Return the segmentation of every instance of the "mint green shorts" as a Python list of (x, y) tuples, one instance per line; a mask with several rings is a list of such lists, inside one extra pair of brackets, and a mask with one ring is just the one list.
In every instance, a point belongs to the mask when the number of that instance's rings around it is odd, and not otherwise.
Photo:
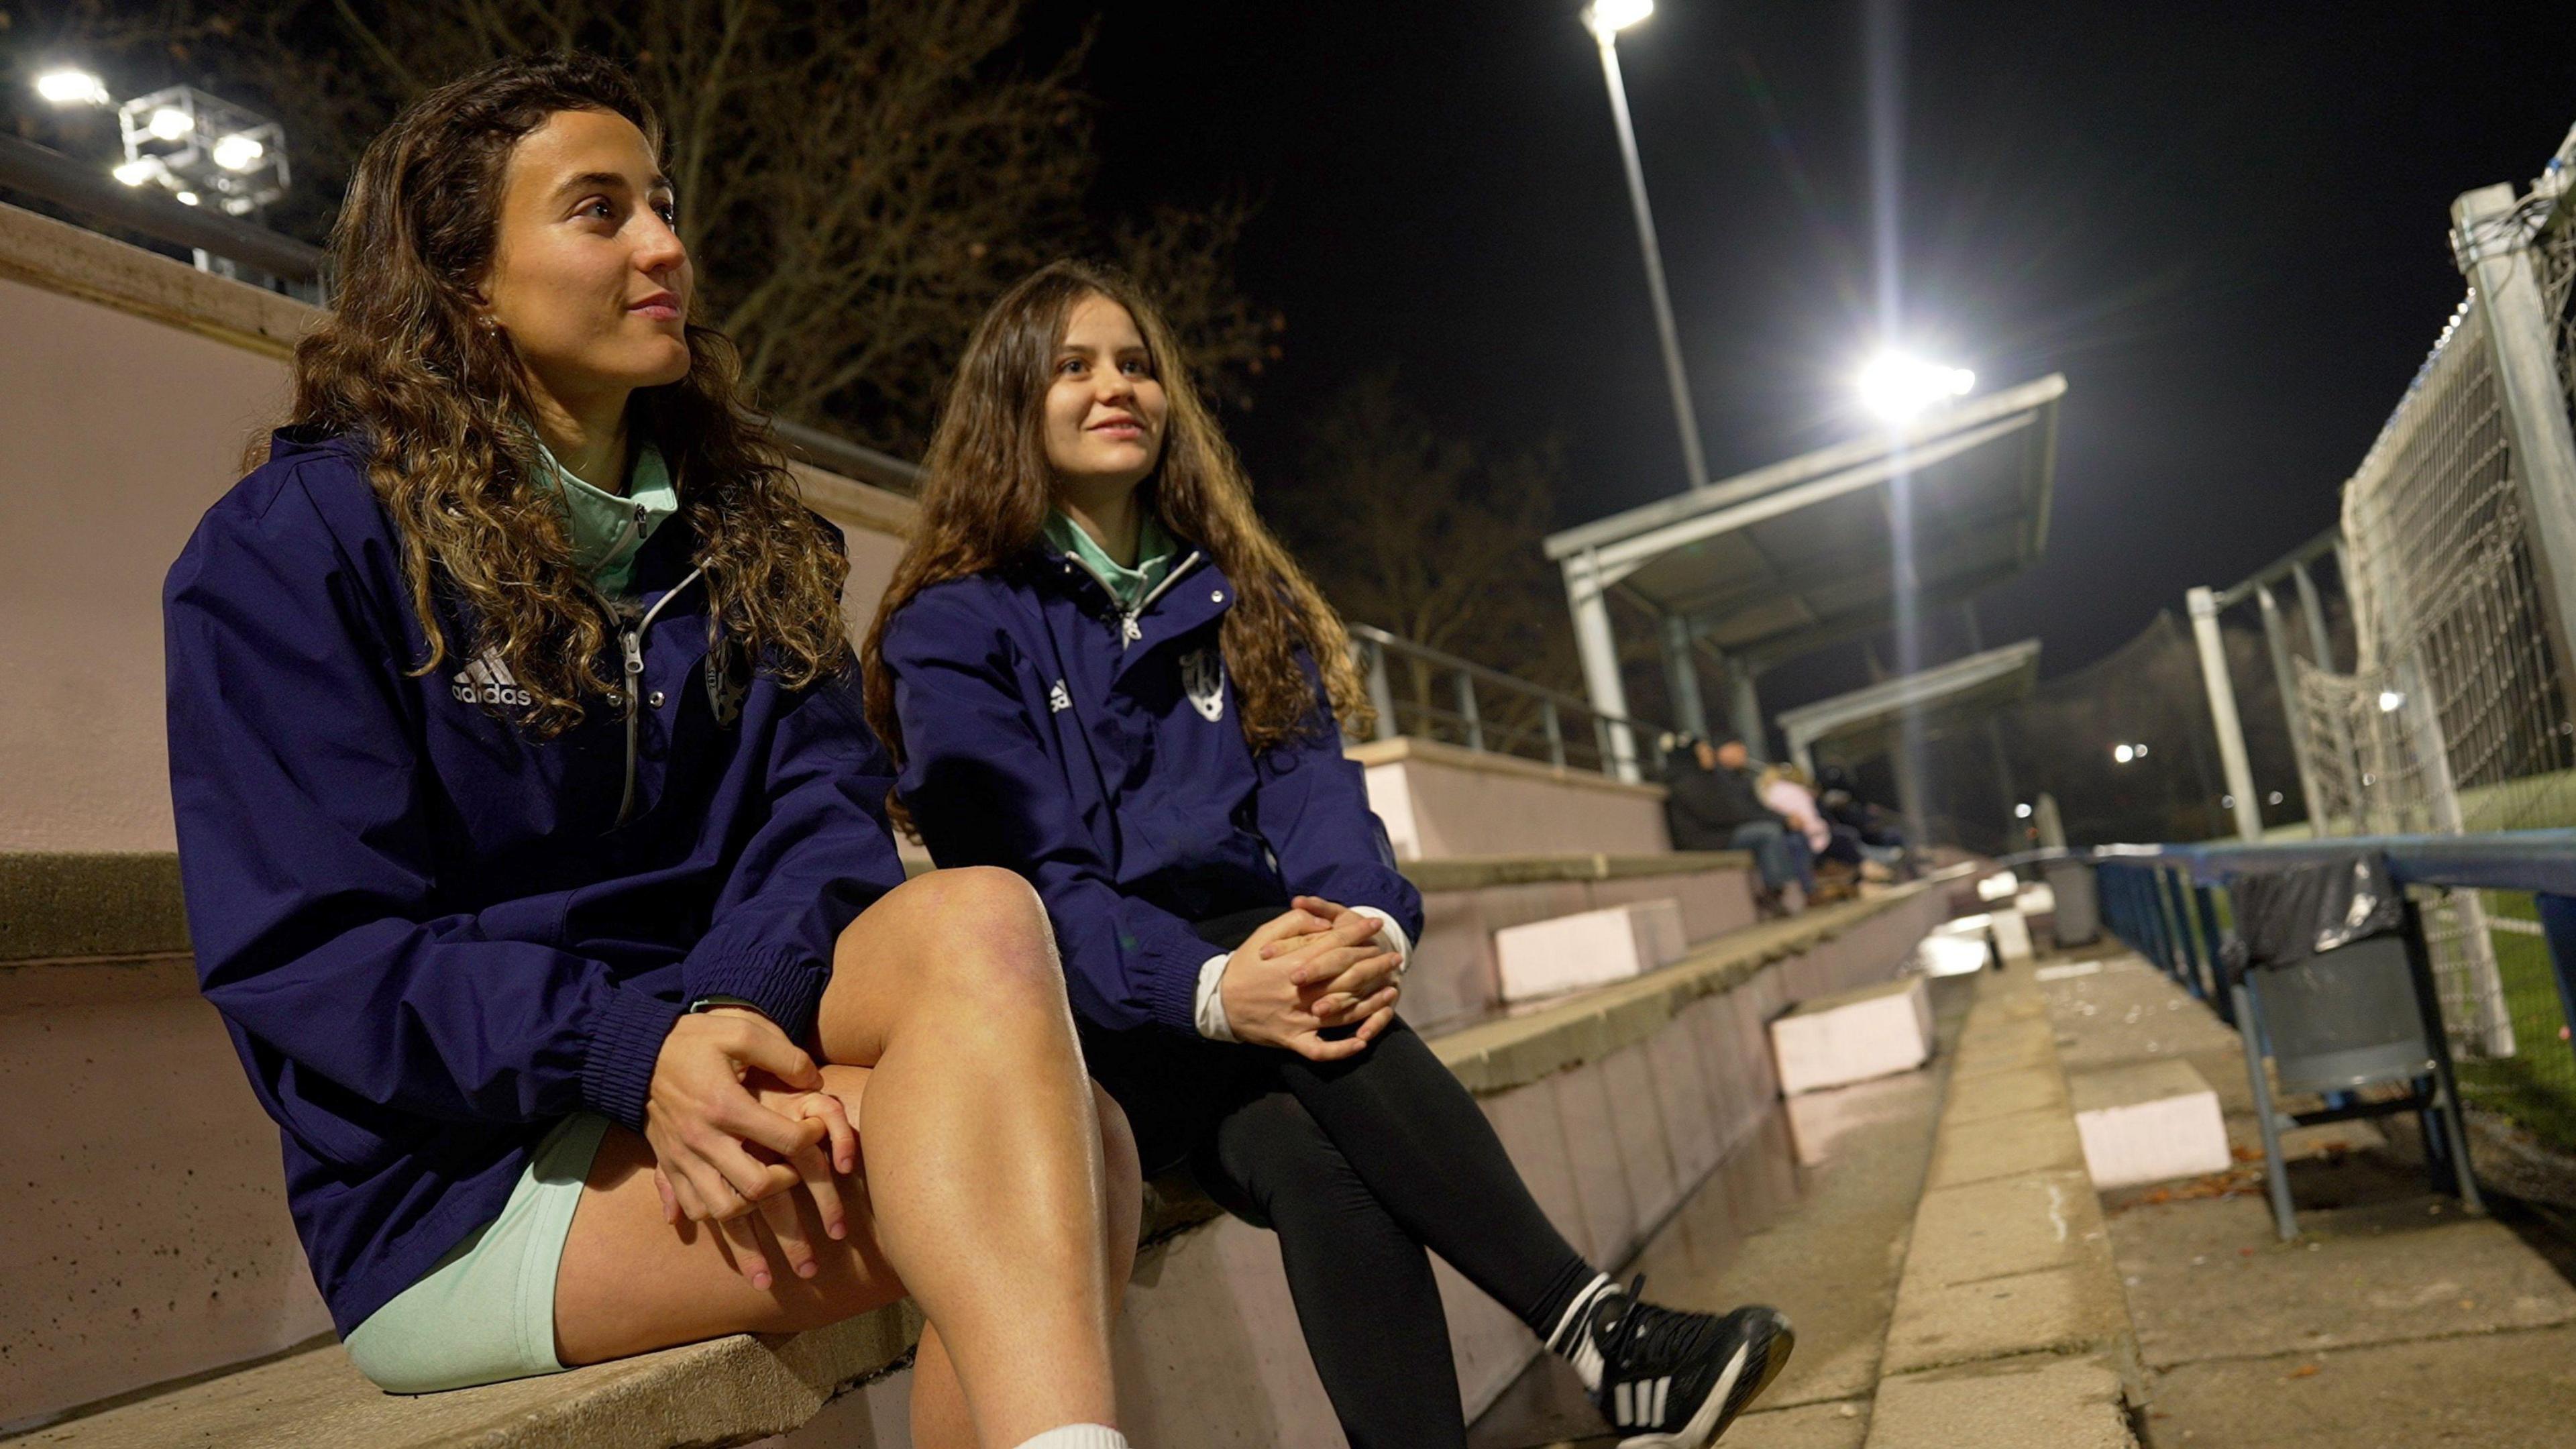
[(609, 1121), (591, 1113), (576, 1113), (560, 1121), (541, 1140), (498, 1217), (457, 1242), (422, 1278), (366, 1318), (344, 1340), (350, 1359), (370, 1380), (389, 1393), (416, 1394), (558, 1372), (552, 1308), (558, 1265), (584, 1182)]

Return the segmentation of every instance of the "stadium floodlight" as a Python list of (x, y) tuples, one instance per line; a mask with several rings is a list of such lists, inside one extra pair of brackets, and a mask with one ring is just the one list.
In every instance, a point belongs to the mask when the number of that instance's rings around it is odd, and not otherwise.
[(73, 67), (65, 67), (45, 72), (36, 78), (34, 85), (40, 97), (56, 106), (104, 106), (111, 103), (111, 97), (102, 79), (93, 73)]
[(260, 140), (244, 134), (234, 133), (218, 138), (211, 148), (211, 157), (217, 165), (227, 170), (238, 172), (247, 171), (255, 167), (265, 154), (266, 147)]
[(124, 101), (118, 109), (126, 159), (113, 170), (118, 179), (131, 186), (156, 185), (185, 205), (212, 207), (232, 216), (249, 217), (284, 196), (290, 184), (284, 133), (278, 123), (217, 96), (185, 85)]
[(2125, 743), (2119, 743), (2114, 746), (2112, 752), (2113, 758), (2116, 763), (2129, 763), (2134, 757), (2134, 751), (2132, 745)]
[(2029, 819), (2033, 814), (2033, 807), (2026, 802), (2016, 804), (2014, 814), (2017, 819)]
[(2377, 706), (2381, 713), (2393, 713), (2402, 708), (2406, 701), (2406, 697), (2402, 692), (2392, 689), (2384, 689), (2377, 695)]
[(1908, 422), (1933, 407), (1967, 394), (1974, 387), (1976, 375), (1971, 370), (1932, 363), (1891, 350), (1880, 353), (1860, 371), (1855, 382), (1863, 405), (1876, 416), (1891, 423)]
[(1585, 24), (1599, 37), (1605, 39), (1650, 17), (1654, 11), (1654, 0), (1596, 0), (1584, 13)]

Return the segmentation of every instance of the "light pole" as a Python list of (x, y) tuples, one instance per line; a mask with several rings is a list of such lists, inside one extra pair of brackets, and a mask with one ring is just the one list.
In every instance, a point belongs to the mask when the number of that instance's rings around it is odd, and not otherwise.
[(1596, 39), (1621, 150), (1690, 486), (1699, 490), (1708, 487), (1707, 468), (1686, 379), (1616, 49), (1617, 32), (1653, 14), (1653, 0), (1594, 0), (1582, 17)]

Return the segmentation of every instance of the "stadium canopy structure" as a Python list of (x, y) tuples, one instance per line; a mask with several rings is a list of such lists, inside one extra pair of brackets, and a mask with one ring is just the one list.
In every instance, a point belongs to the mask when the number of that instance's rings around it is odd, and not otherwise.
[[(1544, 551), (1563, 571), (1589, 696), (1596, 707), (1620, 717), (1628, 713), (1608, 603), (1613, 590), (1656, 619), (1680, 729), (1708, 732), (1693, 653), (1712, 651), (1724, 664), (1733, 730), (1758, 746), (1763, 739), (1755, 682), (1762, 670), (1817, 649), (1875, 634), (1894, 625), (1900, 570), (1909, 560), (1917, 609), (1959, 603), (2036, 562), (2045, 545), (2064, 377), (2052, 374), (1856, 440), (1818, 450), (1549, 536)], [(1911, 548), (1900, 556), (1898, 508), (1911, 523)], [(1633, 745), (1621, 739), (1616, 753), (1633, 760)]]
[(1925, 738), (1936, 737), (1967, 723), (1980, 723), (2031, 694), (2037, 682), (2040, 641), (2033, 639), (1975, 654), (1781, 713), (1777, 719), (1795, 763), (1813, 775), (1819, 746), (1838, 763), (1855, 764), (1896, 752), (1904, 716), (1910, 711), (1919, 714)]

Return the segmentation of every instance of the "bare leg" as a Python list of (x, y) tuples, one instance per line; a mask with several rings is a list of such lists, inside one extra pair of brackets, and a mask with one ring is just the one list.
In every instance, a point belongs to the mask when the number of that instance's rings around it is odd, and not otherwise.
[(818, 1027), (823, 1061), (876, 1068), (863, 1076), (826, 1066), (827, 1085), (851, 1100), (865, 1084), (861, 1150), (867, 1190), (839, 1244), (808, 1222), (821, 1270), (813, 1280), (783, 1274), (765, 1291), (738, 1277), (717, 1234), (664, 1223), (645, 1143), (620, 1129), (605, 1140), (569, 1234), (556, 1290), (558, 1352), (566, 1363), (590, 1362), (731, 1332), (812, 1328), (911, 1294), (935, 1323), (984, 1444), (1004, 1447), (1065, 1423), (1116, 1423), (1107, 1340), (1111, 1295), (1110, 1223), (1123, 1219), (1132, 1245), (1138, 1185), (1133, 1167), (1110, 1179), (1048, 928), (1034, 892), (1007, 871), (971, 870), (928, 874), (887, 895), (844, 932)]
[(873, 1063), (862, 1135), (878, 1238), (947, 1349), (983, 1444), (1005, 1447), (1067, 1423), (1116, 1423), (1109, 1351), (1110, 1283), (1104, 1202), (1109, 1190), (1091, 1094), (1043, 907), (1026, 883), (1004, 870), (939, 871), (903, 886), (844, 934), (816, 1029), (826, 1059)]
[[(1100, 1125), (1106, 1174), (1109, 1184), (1105, 1244), (1108, 1254), (1113, 1315), (1134, 1267), (1141, 1227), (1141, 1166), (1124, 1113), (1104, 1090), (1093, 1087)], [(915, 1360), (910, 1408), (912, 1442), (920, 1449), (966, 1449), (976, 1443), (964, 1393), (935, 1324), (925, 1328)]]

